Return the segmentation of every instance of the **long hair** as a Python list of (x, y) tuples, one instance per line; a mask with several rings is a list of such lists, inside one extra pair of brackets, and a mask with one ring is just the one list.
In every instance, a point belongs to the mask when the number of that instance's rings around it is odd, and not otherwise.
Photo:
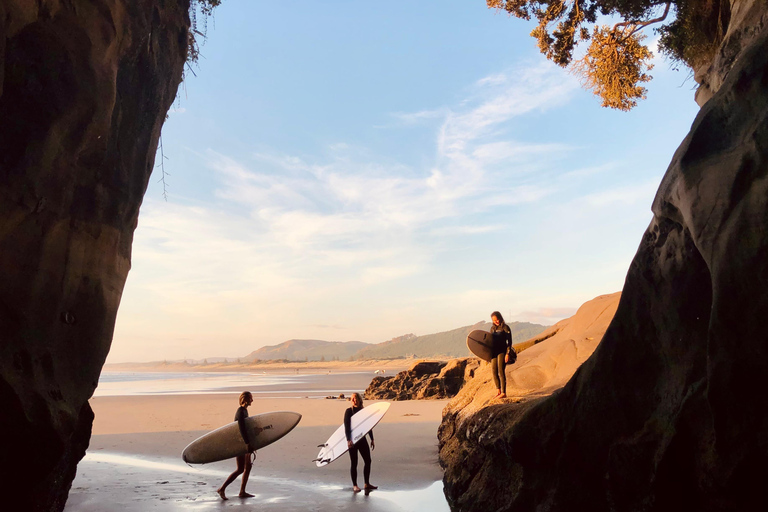
[(362, 406), (363, 402), (363, 399), (360, 393), (356, 392), (351, 395), (351, 401), (354, 401), (354, 399), (356, 396), (358, 400), (360, 405)]
[(239, 395), (239, 402), (240, 406), (244, 407), (247, 401), (253, 401), (252, 395), (250, 391), (245, 391)]
[(501, 326), (502, 325), (505, 324), (504, 318), (503, 317), (499, 311), (495, 311), (491, 313), (491, 317), (495, 317), (494, 316), (498, 318)]

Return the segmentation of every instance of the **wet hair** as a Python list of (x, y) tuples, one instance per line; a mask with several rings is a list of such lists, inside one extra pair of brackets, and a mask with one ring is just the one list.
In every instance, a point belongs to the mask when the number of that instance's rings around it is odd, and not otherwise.
[(505, 322), (503, 317), (499, 311), (495, 311), (491, 313), (491, 317), (497, 317), (500, 323), (500, 324), (504, 324)]
[(363, 399), (360, 393), (356, 392), (352, 394), (350, 400), (353, 401), (356, 396), (359, 401), (360, 405), (362, 405), (363, 401)]
[(249, 400), (252, 402), (253, 400), (251, 392), (247, 391), (242, 392), (239, 397), (239, 402), (240, 406), (245, 406), (246, 401)]

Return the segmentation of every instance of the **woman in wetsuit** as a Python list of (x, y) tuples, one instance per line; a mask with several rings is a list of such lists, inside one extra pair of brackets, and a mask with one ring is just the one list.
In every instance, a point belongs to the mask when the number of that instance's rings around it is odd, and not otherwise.
[(497, 390), (496, 396), (500, 398), (506, 398), (506, 380), (505, 367), (509, 360), (509, 352), (512, 348), (511, 330), (504, 320), (500, 312), (494, 311), (491, 315), (492, 322), (491, 331), (493, 340), (492, 357), (492, 374)]
[(243, 498), (253, 497), (253, 495), (246, 492), (246, 486), (252, 466), (251, 455), (257, 453), (251, 446), (246, 427), (245, 420), (248, 416), (247, 408), (252, 404), (253, 400), (252, 395), (248, 390), (240, 394), (239, 401), (240, 406), (235, 415), (235, 419), (238, 423), (241, 435), (246, 444), (248, 449), (248, 453), (236, 457), (237, 468), (226, 480), (223, 484), (217, 491), (222, 500), (227, 500), (225, 493), (226, 487), (230, 484), (241, 474), (243, 474), (240, 492), (238, 497)]
[(356, 443), (352, 443), (351, 424), (351, 417), (356, 413), (363, 409), (363, 401), (360, 393), (353, 393), (351, 400), (353, 405), (345, 411), (344, 420), (345, 433), (348, 444), (351, 463), (351, 468), (350, 472), (353, 485), (353, 492), (357, 493), (361, 491), (357, 484), (358, 453), (362, 456), (364, 463), (364, 467), (363, 471), (365, 484), (364, 489), (368, 491), (378, 488), (370, 484), (369, 479), (370, 475), (371, 459), (370, 451), (375, 448), (374, 438), (372, 430), (368, 432), (371, 440), (370, 450), (364, 436)]

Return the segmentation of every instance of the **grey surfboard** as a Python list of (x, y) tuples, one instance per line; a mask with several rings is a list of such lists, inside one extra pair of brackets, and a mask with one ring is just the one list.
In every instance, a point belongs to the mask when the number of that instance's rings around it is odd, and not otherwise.
[[(242, 437), (237, 422), (232, 422), (200, 437), (188, 445), (182, 452), (182, 459), (189, 464), (203, 464), (227, 459), (248, 453), (247, 446)], [(281, 411), (250, 415), (245, 421), (249, 439), (253, 448), (258, 450), (273, 443), (288, 434), (299, 422), (301, 418), (301, 414), (295, 412)]]
[(492, 358), (493, 348), (493, 337), (491, 332), (480, 330), (473, 330), (467, 337), (467, 346), (472, 353), (479, 358), (485, 361), (490, 362)]

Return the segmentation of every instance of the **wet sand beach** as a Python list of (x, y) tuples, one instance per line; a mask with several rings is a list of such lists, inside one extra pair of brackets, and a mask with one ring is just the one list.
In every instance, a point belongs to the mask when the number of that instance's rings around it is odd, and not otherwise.
[[(298, 411), (303, 417), (298, 426), (283, 439), (257, 452), (247, 489), (255, 498), (238, 499), (239, 478), (227, 489), (230, 500), (222, 502), (215, 491), (235, 466), (233, 460), (191, 467), (181, 460), (180, 453), (187, 444), (210, 430), (232, 421), (239, 390), (212, 394), (162, 394), (94, 397), (90, 402), (96, 415), (91, 442), (86, 458), (80, 463), (65, 511), (73, 512), (120, 511), (124, 512), (241, 509), (292, 511), (307, 510), (361, 510), (384, 511), (449, 510), (442, 494), (442, 472), (437, 461), (437, 430), (446, 400), (394, 402), (382, 421), (375, 429), (376, 448), (373, 453), (371, 482), (381, 488), (368, 495), (351, 493), (348, 455), (323, 468), (317, 468), (312, 460), (318, 455), (319, 447), (341, 423), (348, 401), (317, 398), (257, 398), (249, 409), (250, 414), (282, 410)], [(306, 391), (308, 381), (325, 392), (338, 385), (327, 378), (306, 379), (298, 387)], [(348, 385), (357, 386), (373, 377), (367, 372), (363, 375), (340, 377)], [(362, 460), (359, 467), (359, 480), (362, 484)]]

